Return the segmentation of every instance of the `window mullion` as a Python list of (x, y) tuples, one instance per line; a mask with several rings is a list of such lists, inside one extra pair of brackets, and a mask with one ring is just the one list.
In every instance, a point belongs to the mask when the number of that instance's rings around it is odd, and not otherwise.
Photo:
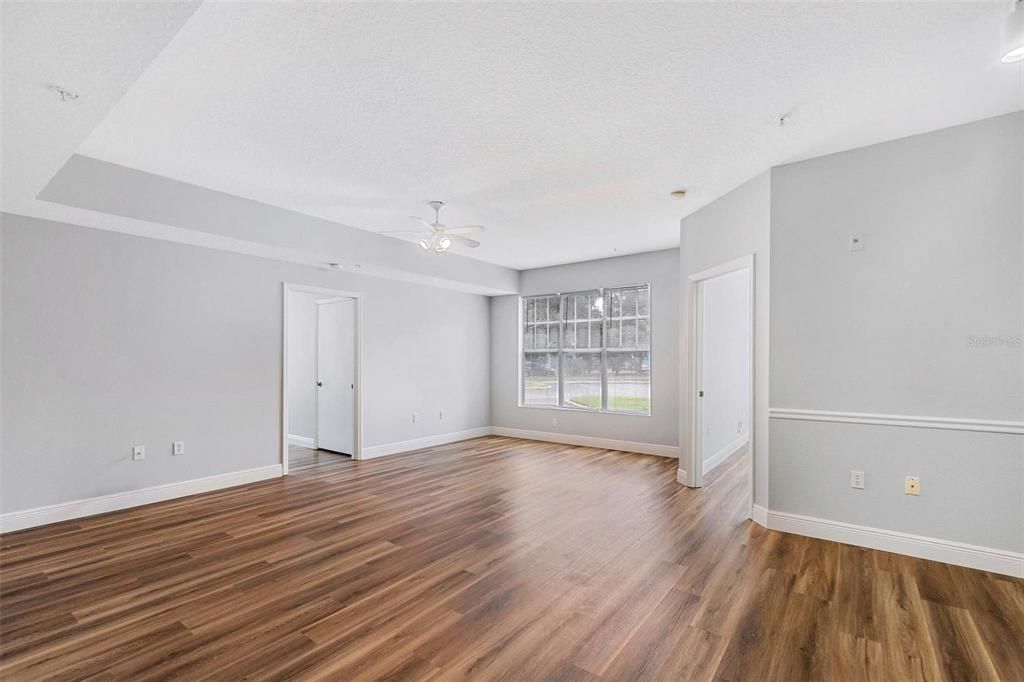
[(558, 336), (558, 380), (557, 403), (558, 407), (564, 407), (564, 366), (563, 357), (565, 330), (565, 296), (559, 296), (559, 313)]
[(521, 406), (526, 404), (525, 377), (526, 370), (525, 361), (527, 344), (526, 339), (526, 333), (528, 318), (529, 299), (520, 299), (520, 328), (519, 332), (520, 336), (519, 369), (518, 375), (519, 385), (519, 391), (518, 404)]
[(601, 409), (606, 412), (608, 408), (607, 347), (607, 337), (606, 322), (610, 306), (610, 302), (605, 295), (605, 290), (601, 288), (600, 293), (602, 297), (601, 339), (600, 359), (601, 367)]

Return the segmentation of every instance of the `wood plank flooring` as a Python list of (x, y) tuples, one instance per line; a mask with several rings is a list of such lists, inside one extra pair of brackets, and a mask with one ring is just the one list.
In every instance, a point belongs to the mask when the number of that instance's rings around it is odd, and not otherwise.
[(297, 450), (286, 478), (2, 536), (0, 571), (0, 677), (4, 680), (101, 679), (560, 680), (1024, 680), (1024, 581), (961, 568), (764, 530), (744, 518), (745, 467), (736, 457), (711, 472), (702, 491), (677, 485), (674, 460), (595, 449), (490, 437), (360, 463), (338, 455)]

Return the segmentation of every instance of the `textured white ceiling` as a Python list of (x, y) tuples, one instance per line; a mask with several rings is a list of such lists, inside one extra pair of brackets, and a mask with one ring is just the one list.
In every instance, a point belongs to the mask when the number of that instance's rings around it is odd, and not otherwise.
[[(79, 148), (79, 153), (370, 230), (408, 229), (407, 214), (427, 215), (426, 199), (448, 200), (447, 221), (481, 223), (489, 227), (475, 258), (522, 269), (677, 245), (679, 219), (772, 165), (1013, 111), (1024, 106), (1024, 67), (999, 64), (998, 32), (1009, 2), (882, 4), (474, 4), (208, 3), (202, 5)], [(680, 186), (691, 190), (686, 201), (673, 202), (667, 193)], [(782, 112), (792, 112), (783, 128), (776, 123)]]
[[(39, 205), (35, 197), (198, 7), (199, 2), (150, 3), (128, 2), (5, 2), (0, 5), (2, 64), (0, 71), (0, 109), (2, 149), (0, 168), (3, 190), (0, 196), (3, 210), (56, 219), (68, 218), (68, 212)], [(81, 94), (77, 101), (61, 103), (47, 87), (58, 84)]]

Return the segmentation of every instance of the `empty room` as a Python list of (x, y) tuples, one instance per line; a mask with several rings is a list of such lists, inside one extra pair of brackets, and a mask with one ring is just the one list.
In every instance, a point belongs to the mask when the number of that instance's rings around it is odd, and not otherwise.
[(391, 680), (1024, 681), (1024, 0), (904, 2), (442, 3), (138, 0), (0, 1), (0, 680)]

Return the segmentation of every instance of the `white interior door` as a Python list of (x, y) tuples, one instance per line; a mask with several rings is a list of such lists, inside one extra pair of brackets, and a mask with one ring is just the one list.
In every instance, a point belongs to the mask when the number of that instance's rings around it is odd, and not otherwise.
[(317, 303), (317, 448), (353, 455), (355, 447), (356, 352), (356, 328), (355, 301), (351, 299), (340, 299)]
[(697, 330), (695, 376), (696, 380), (695, 429), (696, 470), (703, 477), (741, 447), (749, 438), (751, 387), (750, 346), (751, 318), (749, 269), (739, 269), (702, 280), (698, 283), (696, 299)]
[(704, 350), (705, 335), (704, 330), (704, 281), (699, 281), (696, 287), (695, 323), (696, 327), (695, 362), (695, 377), (696, 395), (693, 396), (695, 413), (694, 417), (695, 431), (694, 438), (696, 469), (695, 468), (696, 478), (699, 485), (702, 471), (704, 436), (705, 431), (704, 418), (704, 383), (705, 379), (704, 362), (705, 355)]

